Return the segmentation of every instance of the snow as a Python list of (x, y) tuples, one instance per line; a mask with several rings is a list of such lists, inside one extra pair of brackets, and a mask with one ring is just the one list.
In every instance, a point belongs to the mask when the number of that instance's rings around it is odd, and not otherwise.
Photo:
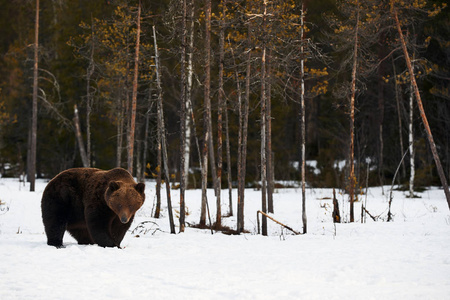
[[(132, 233), (128, 232), (122, 243), (123, 249), (79, 245), (67, 233), (64, 239), (65, 249), (47, 246), (40, 211), (40, 200), (46, 181), (37, 181), (36, 192), (29, 192), (18, 179), (0, 178), (0, 259), (0, 299), (249, 299), (448, 299), (450, 292), (450, 214), (443, 191), (437, 188), (432, 188), (420, 194), (422, 198), (408, 199), (405, 192), (395, 191), (392, 206), (394, 222), (386, 222), (388, 186), (383, 196), (381, 188), (370, 188), (367, 197), (367, 209), (373, 216), (380, 216), (376, 223), (369, 216), (365, 224), (360, 223), (360, 202), (356, 203), (356, 222), (333, 225), (331, 218), (332, 208), (332, 189), (307, 189), (308, 234), (296, 236), (269, 220), (269, 237), (257, 236), (256, 213), (260, 206), (260, 191), (250, 189), (246, 190), (245, 225), (249, 233), (232, 236), (187, 227), (185, 233), (174, 235), (170, 234), (164, 190), (162, 219), (151, 218), (155, 197), (154, 182), (147, 182), (147, 199), (130, 229), (136, 228), (141, 222), (149, 221)], [(279, 189), (274, 196), (275, 210), (273, 217), (298, 231), (302, 230), (301, 217), (301, 193), (299, 189)], [(200, 211), (201, 190), (188, 190), (186, 196), (189, 223), (198, 223)], [(337, 193), (342, 214), (348, 210), (347, 196)], [(211, 218), (215, 217), (215, 201), (213, 190), (208, 190)], [(172, 195), (175, 215), (179, 208), (179, 191), (173, 190)], [(228, 191), (222, 193), (223, 212), (227, 213)], [(236, 217), (222, 219), (228, 226), (235, 227)], [(348, 220), (347, 212), (342, 219)]]

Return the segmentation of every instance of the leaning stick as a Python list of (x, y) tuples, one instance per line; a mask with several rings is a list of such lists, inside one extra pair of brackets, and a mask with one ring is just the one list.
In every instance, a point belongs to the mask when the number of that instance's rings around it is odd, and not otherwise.
[[(273, 221), (278, 224), (293, 232), (294, 234), (298, 235), (302, 234), (294, 230), (290, 227), (276, 220), (272, 217), (265, 213), (259, 210), (257, 211), (257, 215), (258, 225), (259, 223), (259, 219), (258, 214), (261, 214), (265, 216)], [(259, 224), (258, 226), (258, 232), (259, 230)]]

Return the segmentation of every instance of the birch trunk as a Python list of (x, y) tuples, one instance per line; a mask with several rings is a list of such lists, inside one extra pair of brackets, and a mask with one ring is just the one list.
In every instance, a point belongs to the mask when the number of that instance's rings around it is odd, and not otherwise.
[(304, 5), (302, 2), (301, 19), (301, 33), (300, 31), (301, 39), (301, 58), (300, 65), (301, 69), (301, 74), (300, 78), (301, 82), (300, 100), (301, 106), (301, 133), (302, 137), (301, 144), (301, 162), (302, 160), (301, 168), (302, 190), (302, 216), (303, 230), (303, 234), (307, 234), (307, 227), (306, 204), (306, 195), (305, 191), (306, 187), (306, 133), (306, 115), (304, 93), (305, 95), (304, 78), (304, 22), (305, 12)]
[(191, 130), (192, 122), (191, 113), (193, 114), (191, 105), (192, 101), (192, 97), (191, 94), (192, 90), (193, 78), (193, 54), (194, 32), (194, 5), (193, 0), (189, 0), (189, 4), (188, 8), (190, 16), (189, 19), (189, 44), (187, 48), (187, 59), (188, 57), (187, 66), (187, 79), (186, 98), (185, 107), (186, 105), (185, 132), (185, 144), (184, 157), (185, 187), (188, 188), (189, 178), (189, 169), (191, 142), (192, 128)]

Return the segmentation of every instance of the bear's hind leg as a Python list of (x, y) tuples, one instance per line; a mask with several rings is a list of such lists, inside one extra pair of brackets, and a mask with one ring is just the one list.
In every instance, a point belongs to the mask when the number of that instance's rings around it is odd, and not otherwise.
[(53, 200), (49, 199), (44, 199), (42, 202), (42, 215), (45, 231), (47, 238), (47, 244), (59, 248), (63, 247), (62, 243), (64, 234), (66, 229), (68, 217), (67, 209), (65, 209), (64, 205), (55, 205), (55, 203), (52, 205), (47, 205)]
[(51, 246), (54, 246), (58, 248), (62, 248), (63, 244), (62, 244), (64, 232), (65, 232), (65, 224), (61, 224), (61, 223), (57, 224), (53, 223), (50, 225), (43, 225), (45, 226), (45, 230), (47, 237), (47, 244)]

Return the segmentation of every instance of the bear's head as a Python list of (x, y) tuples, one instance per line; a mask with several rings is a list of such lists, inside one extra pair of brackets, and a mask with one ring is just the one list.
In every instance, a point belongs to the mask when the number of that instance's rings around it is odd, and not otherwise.
[(105, 194), (105, 198), (106, 202), (109, 207), (119, 218), (122, 223), (128, 223), (135, 214), (138, 209), (142, 206), (145, 200), (145, 192), (144, 194), (145, 187), (145, 183), (130, 183), (119, 181), (111, 181), (107, 189)]

